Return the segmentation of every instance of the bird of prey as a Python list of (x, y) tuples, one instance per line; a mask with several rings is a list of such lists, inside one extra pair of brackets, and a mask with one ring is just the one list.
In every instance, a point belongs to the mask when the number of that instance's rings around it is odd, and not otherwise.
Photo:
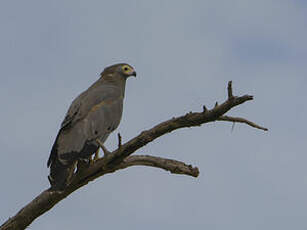
[(85, 91), (78, 96), (72, 103), (62, 123), (52, 148), (50, 156), (47, 165), (50, 169), (50, 174), (48, 177), (52, 190), (64, 190), (69, 184), (78, 160), (89, 159), (93, 153), (97, 154), (100, 147), (107, 153), (106, 149), (104, 148), (103, 144), (112, 131), (118, 127), (122, 115), (126, 81), (128, 77), (137, 75), (132, 66), (124, 63), (120, 63), (108, 67), (101, 73), (101, 77)]

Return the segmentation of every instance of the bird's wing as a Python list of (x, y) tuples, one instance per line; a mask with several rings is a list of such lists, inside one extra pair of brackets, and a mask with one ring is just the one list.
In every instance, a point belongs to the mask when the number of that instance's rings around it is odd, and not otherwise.
[(80, 111), (82, 101), (86, 96), (88, 92), (86, 91), (85, 91), (76, 98), (71, 104), (68, 110), (62, 123), (61, 124), (61, 129), (64, 129), (68, 127), (73, 123), (71, 122), (78, 120), (77, 118), (80, 117), (82, 117), (81, 110)]
[[(61, 127), (52, 148), (50, 156), (48, 160), (47, 165), (48, 167), (54, 161), (57, 155), (58, 147), (58, 141), (62, 133), (65, 129), (65, 133), (68, 133), (74, 130), (74, 128), (77, 124), (78, 127), (78, 121), (83, 120), (94, 107), (102, 104), (106, 101), (115, 100), (121, 95), (118, 90), (112, 86), (108, 85), (100, 85), (95, 87), (91, 87), (78, 96), (72, 103), (61, 125)], [(78, 144), (83, 146), (83, 143), (76, 140), (74, 143)]]
[(102, 85), (92, 88), (92, 87), (85, 91), (76, 98), (71, 104), (61, 125), (61, 129), (65, 129), (68, 128), (73, 125), (80, 120), (81, 120), (87, 116), (87, 115), (96, 105), (104, 103), (104, 101), (115, 100), (119, 97), (119, 92), (113, 86), (109, 85)]

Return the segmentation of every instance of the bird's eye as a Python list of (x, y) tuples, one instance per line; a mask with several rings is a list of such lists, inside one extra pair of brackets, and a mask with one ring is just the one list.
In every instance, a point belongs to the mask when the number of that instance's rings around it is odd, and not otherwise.
[(122, 66), (122, 71), (125, 73), (127, 73), (132, 70), (131, 69), (128, 65), (123, 65), (125, 66)]

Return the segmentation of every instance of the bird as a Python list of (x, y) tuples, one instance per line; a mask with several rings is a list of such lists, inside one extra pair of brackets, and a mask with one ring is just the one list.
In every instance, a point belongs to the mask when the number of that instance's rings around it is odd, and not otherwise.
[(48, 178), (51, 186), (51, 190), (63, 191), (70, 183), (78, 161), (90, 159), (94, 153), (97, 159), (99, 148), (103, 149), (105, 156), (108, 152), (103, 144), (108, 137), (119, 125), (122, 116), (123, 108), (123, 102), (125, 94), (126, 80), (131, 76), (136, 77), (136, 72), (131, 65), (124, 63), (118, 63), (105, 68), (101, 74), (99, 79), (94, 82), (90, 87), (73, 100), (62, 123), (51, 150), (47, 165), (51, 169)]

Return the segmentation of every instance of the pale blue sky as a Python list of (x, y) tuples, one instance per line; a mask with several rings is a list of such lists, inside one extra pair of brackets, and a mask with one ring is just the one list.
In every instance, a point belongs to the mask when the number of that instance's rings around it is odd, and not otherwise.
[[(46, 162), (60, 124), (72, 100), (98, 78), (98, 74), (108, 65), (124, 61), (134, 66), (138, 74), (137, 79), (128, 79), (123, 118), (118, 130), (126, 141), (159, 122), (192, 110), (199, 111), (204, 103), (209, 108), (225, 99), (227, 81), (233, 80), (234, 94), (252, 94), (256, 99), (231, 111), (229, 115), (243, 116), (271, 129), (267, 133), (238, 124), (231, 133), (231, 123), (215, 123), (196, 128), (180, 130), (164, 136), (137, 152), (176, 159), (199, 167), (201, 175), (197, 178), (170, 174), (161, 170), (143, 167), (131, 168), (103, 177), (76, 192), (35, 221), (29, 228), (34, 230), (69, 229), (145, 229), (197, 229), (270, 230), (307, 229), (306, 113), (307, 63), (307, 1), (282, 0), (152, 1), (73, 1), (3, 0), (0, 4), (0, 77), (1, 130), (0, 143), (2, 152), (0, 166), (0, 222), (2, 223), (48, 186)], [(116, 146), (116, 135), (111, 135), (107, 142), (107, 147), (113, 150)]]

